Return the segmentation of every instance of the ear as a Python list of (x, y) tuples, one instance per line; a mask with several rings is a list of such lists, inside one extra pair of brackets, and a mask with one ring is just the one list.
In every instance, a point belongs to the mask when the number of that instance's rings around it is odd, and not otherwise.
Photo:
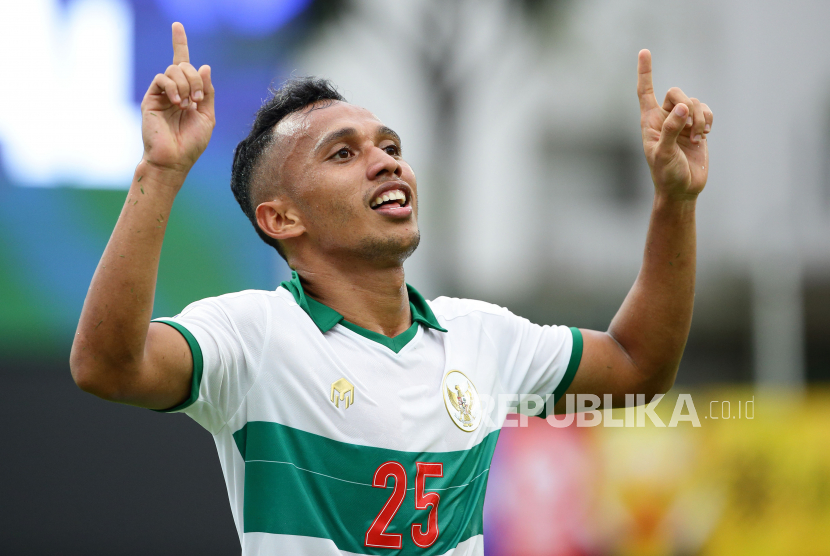
[(283, 240), (297, 237), (301, 235), (306, 231), (299, 214), (293, 205), (288, 201), (280, 199), (263, 202), (256, 207), (256, 214), (257, 222), (262, 231), (267, 235), (278, 240)]

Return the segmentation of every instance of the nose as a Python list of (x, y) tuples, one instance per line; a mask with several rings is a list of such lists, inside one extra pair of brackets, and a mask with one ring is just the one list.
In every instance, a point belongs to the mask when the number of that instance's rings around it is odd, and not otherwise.
[(367, 179), (372, 180), (388, 175), (389, 176), (401, 177), (402, 173), (402, 166), (396, 158), (388, 154), (385, 150), (373, 146), (371, 154), (370, 162), (367, 168)]

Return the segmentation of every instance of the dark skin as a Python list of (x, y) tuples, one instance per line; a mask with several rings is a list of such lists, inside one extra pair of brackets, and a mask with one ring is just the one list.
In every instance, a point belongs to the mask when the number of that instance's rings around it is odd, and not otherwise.
[[(418, 245), (417, 182), (411, 167), (403, 159), (399, 137), (367, 110), (340, 101), (312, 107), (286, 117), (275, 129), (276, 141), (259, 170), (257, 221), (265, 233), (282, 242), (290, 265), (298, 271), (308, 294), (342, 314), (349, 322), (394, 338), (412, 324), (402, 264)], [(73, 377), (82, 389), (109, 400), (155, 409), (173, 407), (188, 398), (192, 373), (190, 350), (181, 335), (169, 326), (150, 323), (160, 252), (169, 212), (188, 172), (208, 144), (215, 120), (209, 67), (191, 67), (183, 26), (173, 24), (174, 64), (154, 79), (142, 104), (145, 154), (136, 171), (130, 193), (91, 284), (80, 319), (70, 360)], [(707, 106), (673, 88), (660, 107), (651, 88), (651, 57), (647, 50), (639, 55), (639, 93), (644, 148), (655, 185), (655, 196), (642, 270), (607, 332), (583, 330), (584, 349), (580, 367), (567, 393), (614, 394), (614, 404), (622, 404), (626, 393), (656, 394), (672, 386), (690, 327), (694, 294), (695, 258), (695, 204), (709, 174), (706, 135), (711, 128), (712, 114)], [(381, 207), (373, 206), (383, 194), (402, 197)]]
[[(271, 161), (284, 181), (304, 185), (274, 199), (262, 202), (257, 209), (258, 226), (267, 234), (281, 241), (290, 264), (302, 277), (307, 293), (341, 313), (347, 320), (365, 328), (393, 337), (408, 329), (411, 319), (402, 263), (419, 241), (417, 218), (417, 182), (411, 167), (402, 159), (400, 139), (367, 110), (337, 101), (291, 115), (277, 126), (278, 140), (281, 144)], [(378, 191), (385, 188), (400, 189), (408, 196), (407, 204), (394, 214), (379, 212), (370, 206)]]

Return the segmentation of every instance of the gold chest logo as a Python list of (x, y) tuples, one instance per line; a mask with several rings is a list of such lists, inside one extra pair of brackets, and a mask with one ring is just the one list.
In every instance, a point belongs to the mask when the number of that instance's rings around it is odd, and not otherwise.
[(455, 370), (450, 370), (443, 380), (442, 390), (445, 406), (453, 422), (463, 431), (472, 432), (479, 426), (482, 415), (481, 403), (475, 385), (462, 372)]
[(345, 409), (348, 409), (355, 400), (355, 387), (349, 381), (344, 378), (341, 378), (331, 384), (331, 394), (330, 398), (337, 408), (339, 405), (339, 401), (345, 401)]

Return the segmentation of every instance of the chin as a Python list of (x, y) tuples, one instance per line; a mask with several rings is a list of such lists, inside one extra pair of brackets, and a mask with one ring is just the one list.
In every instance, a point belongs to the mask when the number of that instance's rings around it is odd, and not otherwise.
[(416, 230), (414, 233), (403, 236), (392, 236), (367, 238), (361, 242), (358, 250), (363, 257), (369, 259), (380, 262), (384, 260), (391, 264), (400, 265), (414, 253), (420, 242), (420, 233)]

